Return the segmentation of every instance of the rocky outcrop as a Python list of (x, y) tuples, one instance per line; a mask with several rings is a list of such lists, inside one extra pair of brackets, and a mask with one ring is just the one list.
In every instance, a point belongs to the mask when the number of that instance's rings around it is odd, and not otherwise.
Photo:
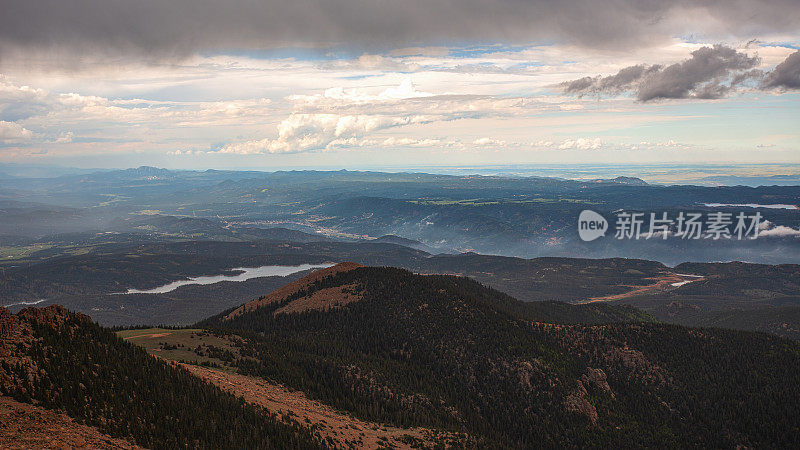
[(642, 352), (635, 349), (624, 347), (617, 347), (612, 349), (604, 355), (606, 360), (620, 365), (626, 368), (629, 372), (629, 377), (635, 379), (648, 383), (663, 385), (669, 379), (664, 370), (656, 364), (650, 361)]
[(565, 398), (565, 410), (575, 412), (585, 415), (589, 419), (591, 423), (596, 425), (599, 417), (596, 409), (587, 398), (588, 394), (588, 389), (595, 388), (600, 390), (609, 394), (614, 398), (614, 394), (608, 382), (605, 372), (601, 369), (587, 368), (587, 372), (577, 380), (577, 385), (574, 391)]
[(578, 381), (576, 389), (566, 397), (564, 404), (567, 411), (577, 412), (586, 416), (592, 424), (596, 424), (598, 420), (598, 414), (595, 407), (588, 401), (587, 397), (588, 393), (585, 387), (581, 381)]
[(69, 319), (77, 319), (81, 321), (92, 321), (89, 316), (79, 313), (72, 312), (60, 305), (52, 305), (42, 308), (29, 307), (22, 310), (18, 313), (18, 317), (25, 319), (41, 324), (56, 326), (60, 326)]
[(581, 380), (586, 386), (593, 385), (601, 390), (610, 394), (613, 399), (614, 394), (609, 384), (608, 383), (606, 374), (603, 370), (598, 368), (597, 369), (589, 367), (591, 368), (587, 368), (587, 373), (581, 376)]

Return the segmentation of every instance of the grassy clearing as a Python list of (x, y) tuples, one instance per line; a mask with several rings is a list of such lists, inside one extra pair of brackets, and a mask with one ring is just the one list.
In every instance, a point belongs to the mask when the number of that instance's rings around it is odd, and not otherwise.
[(51, 248), (55, 245), (49, 244), (40, 244), (35, 244), (24, 246), (0, 246), (0, 259), (11, 260), (16, 260), (26, 258), (35, 252)]
[(177, 329), (149, 328), (147, 329), (124, 330), (117, 332), (118, 336), (129, 342), (142, 347), (150, 354), (167, 360), (192, 364), (209, 366), (228, 371), (235, 371), (221, 355), (226, 352), (230, 352), (234, 358), (239, 358), (239, 352), (232, 337), (221, 337), (213, 335), (201, 329)]

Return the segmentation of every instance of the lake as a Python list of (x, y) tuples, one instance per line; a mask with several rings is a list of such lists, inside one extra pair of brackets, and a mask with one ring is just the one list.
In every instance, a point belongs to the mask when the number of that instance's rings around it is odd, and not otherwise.
[(195, 284), (202, 285), (212, 284), (225, 281), (239, 282), (254, 278), (276, 276), (287, 276), (299, 272), (311, 269), (327, 268), (332, 266), (336, 263), (323, 263), (319, 264), (303, 264), (295, 266), (265, 266), (250, 268), (242, 267), (230, 269), (232, 271), (241, 272), (234, 275), (216, 275), (195, 277), (184, 280), (179, 280), (151, 289), (144, 290), (132, 289), (128, 289), (126, 292), (118, 294), (161, 294), (170, 292), (182, 286)]
[(799, 206), (787, 204), (736, 204), (714, 203), (703, 203), (704, 206), (711, 207), (741, 207), (754, 208), (777, 209), (782, 209), (797, 210)]
[(2, 304), (3, 307), (20, 306), (20, 305), (25, 306), (31, 306), (39, 304), (45, 301), (47, 299), (39, 299), (41, 300), (29, 301), (25, 301), (3, 305)]

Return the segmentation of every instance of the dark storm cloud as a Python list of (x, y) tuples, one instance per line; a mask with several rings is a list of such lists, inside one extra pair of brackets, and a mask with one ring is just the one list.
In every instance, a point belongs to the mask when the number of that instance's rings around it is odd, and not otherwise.
[(561, 85), (564, 92), (568, 94), (582, 95), (591, 94), (619, 94), (626, 91), (631, 90), (634, 85), (639, 83), (644, 76), (660, 71), (663, 66), (655, 65), (651, 66), (643, 65), (638, 65), (625, 68), (621, 70), (616, 74), (611, 76), (594, 78), (590, 77), (586, 77), (564, 83)]
[(559, 86), (564, 93), (572, 95), (616, 95), (626, 92), (633, 92), (638, 100), (644, 102), (660, 99), (682, 99), (687, 98), (710, 99), (723, 98), (742, 84), (763, 79), (761, 87), (790, 89), (800, 87), (800, 52), (794, 53), (772, 71), (765, 76), (763, 72), (753, 68), (760, 63), (759, 57), (751, 57), (746, 54), (722, 45), (716, 45), (712, 47), (703, 47), (691, 53), (691, 57), (684, 61), (667, 66), (654, 65), (650, 66), (642, 65), (632, 66), (621, 70), (615, 75), (595, 78), (587, 77), (564, 83)]
[(763, 79), (762, 87), (766, 89), (800, 89), (800, 50), (798, 50), (777, 66)]
[(795, 0), (708, 0), (701, 3), (687, 0), (493, 0), (262, 0), (0, 0), (0, 57), (18, 56), (32, 50), (42, 51), (55, 58), (67, 56), (77, 60), (93, 56), (123, 55), (127, 57), (154, 58), (186, 55), (198, 50), (233, 49), (260, 49), (295, 45), (390, 48), (416, 44), (487, 42), (565, 42), (591, 47), (628, 47), (645, 45), (683, 33), (699, 33), (708, 36), (750, 37), (765, 32), (795, 31), (800, 18), (800, 3)]
[(719, 45), (712, 47), (703, 47), (693, 52), (690, 59), (651, 72), (642, 77), (637, 89), (637, 100), (646, 101), (655, 99), (686, 98), (690, 97), (710, 99), (724, 97), (734, 85), (729, 80), (744, 71), (748, 71), (757, 65), (760, 61), (758, 57), (750, 57), (731, 48)]

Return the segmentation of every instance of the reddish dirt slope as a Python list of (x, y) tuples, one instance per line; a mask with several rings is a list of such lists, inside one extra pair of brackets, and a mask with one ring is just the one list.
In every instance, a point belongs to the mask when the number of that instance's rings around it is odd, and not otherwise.
[(246, 402), (261, 406), (278, 415), (289, 414), (302, 426), (308, 426), (319, 438), (333, 443), (336, 448), (361, 448), (368, 449), (391, 448), (405, 449), (416, 448), (434, 448), (439, 443), (454, 443), (463, 441), (465, 436), (424, 428), (412, 428), (406, 429), (360, 420), (307, 397), (301, 391), (292, 391), (281, 385), (270, 383), (262, 379), (224, 372), (194, 365), (180, 364), (193, 374), (239, 397), (243, 397)]
[(671, 273), (664, 273), (661, 277), (645, 278), (653, 283), (643, 286), (622, 286), (632, 290), (624, 293), (600, 297), (591, 298), (578, 303), (587, 303), (618, 300), (643, 295), (656, 294), (675, 289), (680, 286), (676, 284), (697, 281), (703, 277), (683, 276), (679, 274)]
[(113, 449), (136, 449), (140, 448), (124, 440), (113, 438), (102, 433), (96, 428), (79, 424), (64, 414), (29, 404), (18, 402), (8, 397), (0, 396), (0, 448), (7, 449), (37, 449), (52, 448), (57, 449), (72, 448)]
[(276, 310), (274, 314), (289, 313), (296, 313), (314, 310), (326, 311), (332, 309), (339, 308), (350, 303), (358, 301), (363, 298), (363, 294), (357, 283), (318, 290), (311, 294), (294, 300)]
[(272, 303), (281, 301), (287, 297), (324, 278), (339, 273), (355, 269), (363, 266), (359, 264), (351, 262), (343, 262), (331, 267), (316, 271), (300, 279), (286, 285), (261, 298), (247, 303), (241, 306), (226, 316), (225, 319), (228, 320), (247, 311), (251, 311), (258, 308)]

